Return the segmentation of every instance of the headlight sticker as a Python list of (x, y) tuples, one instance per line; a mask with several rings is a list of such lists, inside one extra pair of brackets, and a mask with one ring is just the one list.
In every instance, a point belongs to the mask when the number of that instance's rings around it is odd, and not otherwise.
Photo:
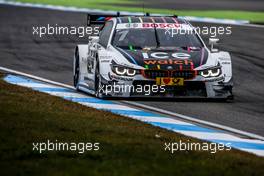
[(209, 69), (200, 71), (200, 75), (206, 78), (212, 77), (216, 77), (220, 75), (221, 75), (221, 68), (212, 68), (214, 69)]
[(135, 69), (122, 66), (117, 65), (113, 65), (112, 67), (112, 71), (116, 74), (120, 76), (127, 76), (131, 77), (136, 75), (137, 74), (137, 70)]

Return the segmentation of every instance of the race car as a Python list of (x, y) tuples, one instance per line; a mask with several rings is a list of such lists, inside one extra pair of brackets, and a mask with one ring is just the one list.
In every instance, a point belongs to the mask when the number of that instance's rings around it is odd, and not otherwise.
[(220, 51), (213, 47), (217, 43), (218, 39), (209, 39), (210, 49), (206, 46), (204, 42), (193, 26), (187, 21), (176, 16), (152, 16), (148, 14), (140, 16), (123, 16), (119, 14), (113, 15), (88, 15), (87, 21), (90, 26), (97, 25), (101, 25), (99, 36), (90, 36), (88, 44), (81, 44), (76, 46), (73, 62), (73, 71), (74, 85), (77, 90), (86, 92), (100, 98), (111, 97), (167, 97), (180, 98), (184, 97), (195, 98), (217, 98), (226, 99), (233, 98), (232, 91), (233, 84), (232, 77), (232, 66), (230, 54), (228, 52)]

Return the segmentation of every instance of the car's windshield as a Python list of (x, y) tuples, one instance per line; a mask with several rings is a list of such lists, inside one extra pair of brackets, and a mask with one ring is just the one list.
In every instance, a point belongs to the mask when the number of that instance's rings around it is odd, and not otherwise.
[(115, 46), (122, 47), (124, 48), (132, 46), (136, 48), (157, 47), (159, 42), (159, 47), (201, 47), (203, 46), (200, 40), (195, 33), (186, 33), (182, 34), (180, 33), (171, 35), (171, 33), (168, 33), (168, 30), (164, 29), (157, 28), (156, 31), (157, 33), (155, 35), (155, 28), (142, 29), (142, 28), (135, 28), (131, 29), (116, 29), (112, 44)]

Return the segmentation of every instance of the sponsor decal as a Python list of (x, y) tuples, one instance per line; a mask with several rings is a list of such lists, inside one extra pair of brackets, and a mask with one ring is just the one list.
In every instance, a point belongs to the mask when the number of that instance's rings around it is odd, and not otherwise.
[(163, 60), (144, 60), (145, 65), (157, 65), (155, 64), (164, 65), (174, 65), (172, 64), (179, 65), (193, 65), (193, 61), (191, 60), (179, 60), (165, 59), (167, 60), (161, 59)]
[(111, 59), (113, 57), (111, 56), (106, 56), (102, 55), (101, 57), (100, 55), (100, 59)]
[(155, 28), (153, 27), (158, 28), (179, 28), (180, 26), (180, 24), (176, 23), (143, 23), (142, 26), (144, 28)]
[[(147, 65), (192, 65), (190, 66), (194, 65), (193, 61), (188, 59), (191, 57), (189, 54), (185, 53), (173, 53), (159, 52), (155, 52), (151, 53), (143, 52), (142, 55), (144, 59), (144, 64)], [(178, 60), (174, 60), (174, 58), (176, 59)]]
[(126, 23), (125, 26), (127, 28), (138, 28), (139, 26), (139, 24), (137, 23)]
[(123, 29), (138, 28), (142, 28), (146, 29), (150, 28), (165, 29), (177, 29), (192, 30), (192, 27), (186, 24), (172, 23), (119, 23), (121, 24), (117, 24), (116, 29)]
[(109, 60), (102, 60), (99, 62), (104, 63), (109, 63), (111, 61)]
[(229, 65), (232, 63), (228, 61), (225, 62), (222, 62), (222, 64)]
[(157, 77), (156, 80), (156, 84), (158, 85), (162, 85), (177, 86), (183, 86), (184, 84), (184, 78), (178, 78), (162, 77)]
[(154, 58), (161, 59), (175, 58), (180, 59), (187, 59), (191, 57), (191, 55), (186, 53), (177, 53), (179, 52), (174, 53), (160, 52), (155, 52), (148, 54), (147, 52), (143, 52), (142, 55), (144, 59)]

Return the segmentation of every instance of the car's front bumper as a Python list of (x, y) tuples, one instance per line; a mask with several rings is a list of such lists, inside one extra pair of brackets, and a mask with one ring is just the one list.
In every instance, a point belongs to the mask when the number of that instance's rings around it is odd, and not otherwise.
[(115, 77), (109, 76), (110, 79), (103, 79), (103, 84), (105, 85), (105, 89), (102, 93), (102, 97), (126, 97), (124, 98), (133, 97), (156, 98), (219, 98), (224, 99), (233, 97), (232, 90), (233, 84), (231, 79), (227, 84), (222, 81), (224, 80), (223, 76), (218, 76), (220, 77), (208, 80), (202, 79), (198, 77), (194, 79), (184, 81), (184, 86), (164, 86), (165, 92), (163, 89), (159, 89), (155, 88), (153, 92), (153, 86), (157, 86), (155, 80), (151, 80), (141, 77), (137, 77), (129, 79), (122, 78), (118, 79)]

